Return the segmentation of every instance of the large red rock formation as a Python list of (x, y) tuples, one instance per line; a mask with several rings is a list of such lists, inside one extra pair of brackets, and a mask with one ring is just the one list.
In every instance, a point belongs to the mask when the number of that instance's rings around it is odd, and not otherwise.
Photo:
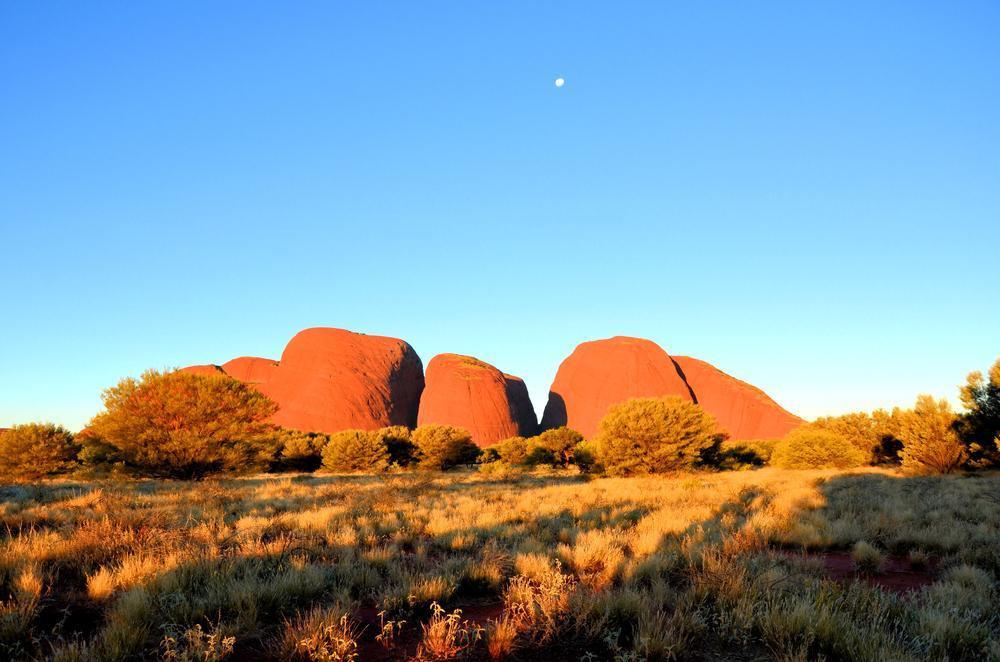
[(195, 365), (182, 368), (179, 370), (182, 372), (212, 377), (226, 374), (222, 367), (212, 364), (205, 364), (203, 365)]
[(279, 366), (278, 362), (269, 359), (256, 357), (240, 357), (224, 363), (221, 367), (224, 372), (238, 380), (251, 384), (263, 384), (268, 382), (275, 374)]
[(399, 339), (361, 334), (334, 328), (311, 328), (300, 332), (287, 344), (278, 366), (267, 381), (258, 385), (259, 389), (278, 403), (279, 409), (272, 420), (280, 426), (310, 432), (334, 432), (350, 428), (373, 429), (390, 425), (413, 426), (416, 422), (420, 395), (424, 385), (422, 363), (411, 345)]
[(473, 441), (484, 447), (513, 436), (534, 434), (536, 425), (535, 417), (524, 382), (518, 378), (503, 373), (491, 365), (473, 357), (454, 354), (441, 354), (432, 358), (426, 369), (426, 385), (420, 401), (418, 425), (439, 424), (463, 427), (471, 433)]
[(694, 397), (669, 355), (655, 343), (645, 339), (617, 336), (609, 339), (581, 343), (561, 364), (550, 390), (549, 399), (543, 414), (542, 427), (546, 429), (566, 425), (589, 437), (597, 431), (598, 423), (611, 405), (636, 397), (655, 397), (673, 395), (691, 401)]
[(760, 389), (727, 374), (708, 363), (691, 357), (678, 356), (674, 358), (687, 382), (695, 394), (698, 404), (715, 417), (721, 430), (728, 433), (731, 439), (760, 439), (781, 437), (802, 424), (803, 420), (784, 409)]
[(552, 386), (542, 422), (544, 429), (565, 425), (576, 429), (588, 437), (597, 432), (598, 423), (611, 405), (636, 397), (653, 397), (674, 395), (696, 402), (717, 419), (720, 431), (728, 433), (731, 439), (778, 438), (802, 424), (802, 420), (782, 408), (762, 391), (719, 370), (705, 362), (688, 357), (672, 357), (652, 341), (616, 336), (610, 339), (582, 343), (561, 365)]

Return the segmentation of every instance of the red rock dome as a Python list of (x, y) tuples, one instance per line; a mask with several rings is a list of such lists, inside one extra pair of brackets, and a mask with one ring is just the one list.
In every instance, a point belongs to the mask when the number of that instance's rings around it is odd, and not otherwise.
[(334, 432), (350, 428), (371, 429), (392, 425), (412, 426), (416, 423), (419, 400), (424, 384), (422, 363), (411, 345), (399, 339), (361, 334), (334, 328), (311, 328), (298, 333), (286, 346), (278, 366), (265, 384), (257, 386), (280, 406), (272, 421), (281, 426), (309, 432)]
[(803, 423), (802, 419), (785, 410), (760, 389), (727, 374), (708, 363), (691, 357), (679, 356), (674, 358), (687, 382), (695, 394), (698, 404), (715, 417), (721, 430), (728, 433), (731, 439), (761, 439), (782, 437), (790, 431)]
[(468, 430), (477, 444), (484, 447), (513, 436), (533, 435), (536, 425), (535, 416), (523, 381), (516, 377), (506, 375), (491, 365), (473, 357), (454, 354), (441, 354), (432, 358), (426, 369), (426, 386), (421, 397), (417, 425), (440, 424), (462, 427)]
[(267, 383), (275, 374), (279, 366), (278, 362), (270, 359), (255, 357), (239, 357), (224, 363), (221, 367), (227, 374), (241, 381), (251, 384), (260, 384)]
[(222, 367), (212, 364), (206, 364), (202, 365), (198, 365), (188, 366), (180, 369), (179, 372), (182, 372), (212, 377), (226, 374)]
[(551, 388), (548, 402), (543, 415), (542, 428), (547, 429), (566, 425), (589, 437), (597, 431), (598, 423), (611, 405), (636, 397), (655, 397), (671, 395), (693, 400), (693, 395), (670, 356), (654, 342), (645, 339), (617, 336), (613, 338), (581, 343), (561, 364)]

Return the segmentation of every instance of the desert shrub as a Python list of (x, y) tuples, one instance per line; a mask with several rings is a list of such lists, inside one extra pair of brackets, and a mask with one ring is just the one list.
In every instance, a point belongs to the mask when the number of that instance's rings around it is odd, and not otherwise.
[(639, 398), (612, 406), (600, 423), (596, 443), (598, 460), (609, 474), (620, 475), (656, 473), (680, 469), (695, 464), (703, 450), (711, 446), (715, 440), (716, 423), (714, 418), (697, 405), (677, 397)]
[(61, 426), (45, 423), (30, 423), (16, 426), (0, 433), (0, 475), (3, 479), (24, 480), (33, 480), (70, 471), (77, 466), (77, 455), (80, 450), (71, 433)]
[(877, 548), (866, 541), (857, 541), (853, 547), (851, 553), (855, 568), (860, 572), (867, 574), (872, 574), (879, 573), (883, 568), (885, 561), (885, 555)]
[(90, 428), (86, 428), (75, 435), (74, 440), (80, 449), (76, 457), (84, 467), (93, 468), (106, 468), (122, 461), (121, 453), (116, 447), (100, 438), (90, 429)]
[(486, 449), (495, 459), (512, 466), (527, 465), (529, 451), (527, 441), (524, 437), (516, 436), (501, 441)]
[(582, 472), (593, 472), (601, 470), (597, 457), (597, 449), (594, 443), (588, 440), (583, 440), (576, 444), (572, 452), (572, 461)]
[(277, 449), (275, 468), (280, 470), (303, 471), (313, 471), (319, 468), (322, 462), (322, 451), (329, 441), (329, 436), (321, 433), (311, 432), (304, 432), (288, 429), (282, 429), (275, 434), (275, 445)]
[(734, 440), (723, 439), (719, 440), (703, 452), (701, 461), (703, 465), (725, 471), (734, 470), (742, 470), (762, 467), (769, 462), (774, 448), (779, 441), (778, 439)]
[(901, 437), (903, 442), (902, 463), (904, 471), (921, 474), (938, 473), (950, 473), (958, 469), (966, 459), (965, 450), (956, 432), (956, 417), (946, 400), (935, 401), (930, 395), (920, 395), (917, 400), (915, 407), (903, 415), (901, 425)]
[(866, 464), (891, 464), (899, 462), (898, 453), (902, 446), (898, 438), (900, 413), (898, 409), (890, 413), (884, 410), (877, 410), (871, 413), (857, 412), (838, 416), (820, 417), (808, 425), (814, 428), (833, 432), (845, 438), (864, 454)]
[(473, 464), (479, 456), (479, 448), (473, 443), (468, 430), (444, 425), (424, 425), (415, 429), (412, 434), (412, 439), (416, 452), (416, 458), (420, 469), (429, 470), (446, 470), (462, 464)]
[(584, 440), (583, 435), (569, 427), (562, 426), (545, 431), (538, 435), (527, 440), (527, 447), (528, 451), (527, 462), (533, 465), (547, 464), (556, 467), (566, 467), (573, 463), (574, 451), (579, 443)]
[(381, 436), (386, 445), (391, 463), (404, 468), (414, 462), (415, 448), (413, 443), (411, 430), (405, 426), (389, 426), (377, 430), (376, 434)]
[(833, 432), (808, 426), (803, 426), (791, 432), (776, 445), (772, 453), (770, 463), (778, 467), (791, 469), (846, 468), (859, 466), (865, 463), (866, 455), (843, 436)]
[(189, 478), (215, 472), (257, 469), (273, 457), (273, 426), (266, 421), (277, 409), (276, 405), (253, 387), (223, 375), (209, 377), (182, 372), (163, 373), (152, 370), (143, 374), (140, 380), (126, 378), (103, 393), (105, 410), (96, 416), (89, 425), (95, 436), (118, 449), (123, 459), (132, 466), (153, 474)]
[(358, 430), (346, 430), (331, 435), (329, 441), (322, 451), (323, 467), (331, 471), (344, 472), (362, 471), (367, 472), (383, 471), (388, 467), (390, 456), (384, 439), (378, 432)]
[(991, 367), (987, 379), (978, 371), (968, 374), (966, 385), (962, 387), (960, 394), (962, 403), (968, 412), (960, 418), (958, 427), (963, 443), (965, 444), (970, 465), (974, 467), (993, 467), (1000, 466), (1000, 358)]

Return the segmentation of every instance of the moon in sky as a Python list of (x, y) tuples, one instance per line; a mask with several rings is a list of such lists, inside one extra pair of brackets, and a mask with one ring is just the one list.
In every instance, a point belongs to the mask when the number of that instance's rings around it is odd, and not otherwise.
[(561, 88), (565, 84), (565, 80), (561, 77), (557, 77), (554, 82), (554, 83), (557, 88)]

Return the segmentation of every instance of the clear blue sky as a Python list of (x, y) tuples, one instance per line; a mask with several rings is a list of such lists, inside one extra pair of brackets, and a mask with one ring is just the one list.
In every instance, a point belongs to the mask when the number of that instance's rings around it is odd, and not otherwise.
[(581, 341), (621, 334), (649, 337), (674, 354), (693, 354), (761, 387), (804, 417), (909, 403), (919, 391), (952, 397), (967, 371), (986, 368), (1000, 353), (1000, 5), (994, 2), (486, 3), (8, 2), (0, 10), (0, 425), (46, 419), (77, 428), (98, 410), (100, 389), (147, 368), (214, 362), (245, 354), (276, 357), (297, 329), (321, 325), (405, 338), (426, 361), (444, 351), (472, 354), (525, 378), (539, 412), (558, 363)]

